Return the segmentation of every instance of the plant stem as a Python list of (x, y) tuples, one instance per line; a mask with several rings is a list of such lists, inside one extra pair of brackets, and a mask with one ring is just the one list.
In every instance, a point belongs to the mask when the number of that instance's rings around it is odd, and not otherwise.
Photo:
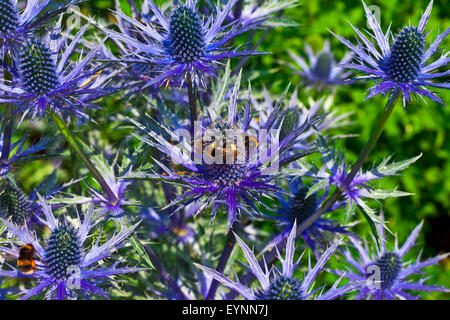
[(83, 162), (89, 170), (94, 178), (99, 184), (104, 192), (107, 194), (108, 200), (112, 203), (117, 203), (118, 199), (97, 169), (82, 149), (78, 140), (73, 134), (71, 134), (64, 120), (56, 113), (52, 112), (51, 117), (55, 124), (70, 146)]
[(190, 113), (191, 133), (190, 131), (192, 141), (194, 140), (194, 136), (195, 130), (194, 132), (195, 126), (195, 122), (197, 119), (197, 104), (192, 80), (190, 75), (188, 73), (187, 78), (188, 95), (189, 101)]
[[(218, 265), (216, 269), (217, 272), (222, 273), (224, 270), (234, 247), (236, 242), (236, 239), (234, 235), (234, 231), (238, 228), (238, 222), (235, 222), (230, 230), (229, 230), (226, 241), (225, 246), (219, 259)], [(209, 290), (206, 297), (206, 300), (210, 300), (214, 299), (219, 283), (217, 280), (213, 280)]]
[[(384, 111), (375, 128), (371, 136), (361, 152), (357, 161), (353, 167), (351, 171), (347, 177), (344, 183), (346, 185), (350, 184), (355, 176), (359, 171), (362, 167), (363, 163), (366, 161), (369, 154), (375, 145), (381, 134), (384, 128), (387, 121), (392, 113), (398, 99), (399, 94), (398, 91), (395, 91), (388, 101)], [(342, 190), (337, 189), (327, 201), (321, 206), (307, 219), (298, 227), (297, 231), (297, 235), (299, 235), (305, 230), (324, 213), (331, 208), (331, 207), (341, 196)]]
[(162, 265), (154, 252), (149, 245), (144, 245), (144, 247), (153, 264), (155, 268), (160, 274), (164, 280), (175, 292), (178, 298), (178, 299), (183, 300), (188, 300), (188, 299), (178, 286), (171, 278)]
[(369, 154), (375, 145), (383, 130), (386, 123), (393, 111), (399, 96), (399, 92), (395, 91), (392, 96), (389, 100), (385, 108), (385, 110), (369, 140), (363, 149), (357, 161), (353, 167), (350, 173), (347, 177), (345, 183), (347, 184), (351, 182), (366, 160)]
[[(348, 185), (353, 179), (360, 169), (379, 138), (395, 106), (399, 96), (399, 92), (395, 91), (388, 101), (384, 111), (375, 128), (371, 136), (361, 152), (358, 159), (345, 181), (345, 185)], [(296, 236), (301, 236), (302, 232), (312, 225), (320, 216), (329, 210), (332, 206), (342, 195), (342, 191), (337, 189), (313, 214), (300, 225), (297, 227)], [(264, 259), (260, 260), (260, 264), (264, 269), (264, 262), (271, 264), (275, 256), (275, 250), (273, 247), (268, 253), (264, 255)], [(241, 279), (242, 283), (247, 283), (253, 280), (254, 276), (253, 274), (249, 272)], [(285, 248), (286, 244), (283, 238), (280, 242), (275, 245), (280, 252)], [(238, 294), (232, 290), (226, 297), (228, 299), (233, 299)]]
[(2, 163), (7, 163), (9, 159), (11, 144), (12, 133), (13, 121), (13, 108), (12, 104), (6, 104), (5, 113), (4, 124), (3, 143), (0, 161)]
[[(0, 161), (0, 163), (7, 163), (9, 159), (11, 148), (11, 143), (13, 124), (13, 103), (9, 103), (5, 105), (4, 131), (3, 136), (3, 143)], [(5, 69), (3, 69), (4, 80), (11, 81), (13, 80), (13, 75)], [(7, 65), (11, 65), (11, 58), (8, 54), (5, 57), (5, 62)]]
[[(249, 56), (243, 56), (239, 61), (235, 68), (231, 71), (231, 76), (234, 76), (238, 74), (241, 69), (249, 59), (251, 57)], [(253, 51), (257, 49), (262, 43), (269, 34), (272, 29), (272, 27), (268, 27), (264, 32), (257, 42), (252, 48), (251, 46), (251, 51)], [(284, 10), (281, 10), (276, 16), (276, 18), (282, 17), (281, 16)], [(254, 32), (252, 35), (254, 36)]]

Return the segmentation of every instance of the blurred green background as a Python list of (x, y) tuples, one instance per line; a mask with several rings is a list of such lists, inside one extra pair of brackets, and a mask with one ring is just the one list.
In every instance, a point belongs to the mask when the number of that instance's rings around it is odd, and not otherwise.
[[(407, 257), (415, 259), (423, 246), (422, 260), (450, 250), (450, 109), (429, 100), (425, 102), (415, 99), (404, 111), (399, 103), (390, 119), (375, 149), (369, 157), (368, 164), (377, 163), (393, 153), (393, 160), (398, 161), (418, 155), (424, 154), (414, 165), (399, 176), (383, 179), (382, 188), (396, 188), (416, 194), (410, 197), (391, 199), (371, 207), (383, 208), (390, 229), (398, 235), (399, 243), (403, 242), (415, 226), (424, 218), (425, 223), (417, 244)], [(360, 29), (367, 28), (362, 3), (358, 1), (331, 1), (299, 1), (299, 6), (286, 10), (283, 16), (298, 25), (291, 27), (279, 27), (272, 29), (259, 48), (272, 54), (250, 58), (245, 66), (243, 74), (244, 81), (251, 80), (253, 89), (265, 87), (274, 95), (280, 94), (289, 82), (296, 86), (301, 86), (301, 79), (291, 70), (281, 65), (280, 61), (292, 62), (286, 50), (291, 50), (305, 57), (304, 44), (308, 43), (316, 52), (322, 48), (325, 39), (330, 39), (332, 50), (337, 60), (343, 58), (346, 48), (327, 31), (330, 30), (355, 42), (355, 34), (347, 20)], [(354, 161), (367, 140), (386, 102), (385, 98), (379, 96), (364, 101), (365, 94), (371, 83), (362, 83), (337, 88), (334, 108), (344, 112), (353, 111), (353, 124), (345, 128), (345, 133), (359, 135), (340, 142), (348, 162)], [(391, 0), (366, 2), (380, 7), (382, 28), (384, 32), (391, 21), (393, 33), (406, 24), (416, 25), (429, 2), (425, 0)], [(434, 40), (436, 33), (450, 27), (448, 1), (435, 1), (426, 31), (430, 32), (427, 41)], [(51, 164), (43, 162), (34, 162), (18, 169), (19, 179), (24, 187), (34, 186), (53, 170)], [(91, 0), (82, 5), (83, 12), (99, 19), (111, 20), (110, 9), (114, 8), (114, 0)], [(428, 282), (450, 287), (450, 258), (428, 269), (433, 276)], [(106, 99), (103, 105), (106, 115), (121, 108), (114, 99)], [(357, 234), (369, 237), (369, 230), (364, 222), (356, 226)], [(427, 299), (449, 299), (449, 294), (435, 293), (423, 297)], [(445, 104), (450, 102), (450, 93), (442, 89), (440, 95)], [(440, 47), (447, 51), (450, 39), (446, 38)], [(300, 90), (301, 101), (307, 102), (307, 92)], [(110, 142), (114, 143), (114, 133), (105, 132)], [(257, 31), (254, 39), (255, 43), (264, 32)], [(127, 0), (121, 0), (123, 8), (127, 12)], [(244, 36), (239, 40), (244, 42), (248, 39)], [(155, 1), (159, 4), (165, 1)], [(108, 124), (103, 130), (108, 130)], [(323, 276), (328, 279), (333, 276)]]

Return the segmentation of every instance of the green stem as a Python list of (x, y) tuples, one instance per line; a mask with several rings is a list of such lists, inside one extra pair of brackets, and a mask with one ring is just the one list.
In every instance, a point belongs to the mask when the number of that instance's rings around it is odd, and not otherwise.
[[(234, 234), (237, 230), (239, 223), (235, 222), (232, 227), (229, 231), (226, 240), (224, 248), (220, 257), (216, 270), (218, 273), (222, 273), (225, 269), (227, 263), (230, 257), (236, 242), (236, 238), (235, 238)], [(219, 283), (217, 280), (213, 280), (209, 290), (206, 297), (206, 300), (210, 300), (214, 299)]]
[[(378, 140), (384, 128), (386, 123), (393, 111), (399, 96), (399, 92), (395, 91), (392, 96), (389, 100), (382, 115), (377, 124), (371, 136), (361, 152), (357, 161), (353, 167), (351, 171), (345, 180), (344, 185), (350, 184), (353, 179), (362, 167), (368, 156)], [(305, 230), (310, 226), (323, 214), (329, 210), (332, 206), (342, 195), (342, 190), (337, 189), (327, 200), (323, 205), (319, 207), (316, 211), (298, 227), (297, 231), (297, 235), (301, 234)]]
[(7, 163), (9, 159), (11, 144), (12, 133), (13, 121), (13, 108), (12, 104), (7, 104), (5, 110), (4, 126), (3, 141), (2, 151), (0, 161), (3, 163)]
[[(13, 124), (13, 104), (10, 103), (5, 105), (5, 110), (4, 127), (2, 151), (0, 161), (2, 163), (7, 163), (9, 159), (11, 148), (11, 143)], [(4, 80), (11, 81), (13, 80), (13, 75), (5, 69), (3, 71), (4, 76)], [(5, 63), (10, 65), (12, 64), (10, 55), (6, 55), (5, 59)]]
[(397, 102), (399, 96), (399, 92), (395, 91), (392, 96), (389, 100), (385, 108), (385, 110), (370, 138), (369, 140), (361, 152), (359, 157), (357, 161), (353, 167), (350, 173), (347, 177), (345, 183), (347, 184), (351, 182), (366, 160), (369, 154), (375, 145), (379, 138), (384, 128), (387, 121), (392, 113)]
[(89, 158), (81, 148), (80, 144), (75, 136), (71, 134), (64, 120), (56, 113), (52, 112), (51, 117), (55, 124), (70, 146), (74, 151), (80, 158), (89, 170), (94, 178), (99, 184), (104, 192), (107, 194), (108, 200), (112, 203), (117, 203), (118, 199), (106, 182), (95, 166)]
[(190, 111), (191, 135), (192, 142), (194, 140), (194, 136), (195, 130), (194, 132), (195, 126), (195, 122), (197, 119), (197, 104), (192, 80), (190, 76), (191, 75), (187, 75), (187, 80), (188, 94)]

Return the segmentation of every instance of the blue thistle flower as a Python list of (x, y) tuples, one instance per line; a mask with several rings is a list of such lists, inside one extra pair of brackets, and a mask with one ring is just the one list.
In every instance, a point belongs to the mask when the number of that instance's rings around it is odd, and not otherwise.
[(361, 40), (357, 46), (330, 31), (335, 36), (345, 45), (354, 52), (358, 63), (345, 63), (341, 66), (368, 74), (358, 79), (373, 79), (377, 84), (371, 88), (366, 100), (379, 94), (385, 94), (393, 90), (402, 94), (404, 106), (410, 102), (411, 94), (416, 94), (420, 96), (425, 96), (436, 102), (443, 104), (442, 100), (431, 91), (426, 88), (427, 86), (446, 89), (450, 88), (450, 83), (438, 83), (432, 82), (433, 79), (450, 75), (450, 71), (434, 72), (439, 68), (449, 64), (448, 52), (443, 54), (436, 61), (430, 60), (437, 51), (440, 44), (450, 32), (448, 27), (443, 33), (438, 34), (434, 42), (426, 50), (425, 46), (426, 36), (424, 31), (431, 13), (433, 1), (430, 2), (417, 27), (411, 26), (405, 26), (395, 35), (390, 46), (389, 29), (384, 35), (379, 23), (363, 1), (363, 5), (369, 24), (374, 33), (372, 37), (379, 49), (364, 35), (356, 28), (350, 24)]
[[(11, 270), (0, 270), (0, 277), (21, 278), (30, 278), (39, 281), (36, 286), (24, 292), (20, 299), (27, 299), (45, 292), (45, 298), (60, 300), (77, 297), (77, 290), (85, 296), (91, 294), (108, 298), (108, 293), (99, 285), (106, 280), (111, 281), (110, 276), (140, 271), (143, 269), (128, 267), (117, 267), (120, 261), (116, 262), (110, 266), (98, 267), (97, 263), (111, 256), (113, 252), (125, 245), (126, 239), (134, 230), (138, 223), (128, 228), (124, 227), (120, 232), (99, 245), (100, 235), (91, 248), (85, 248), (85, 243), (91, 230), (100, 222), (94, 215), (94, 207), (93, 203), (84, 217), (78, 228), (66, 223), (59, 222), (55, 217), (50, 207), (41, 197), (40, 202), (44, 214), (43, 218), (38, 217), (42, 224), (48, 227), (50, 232), (48, 239), (42, 241), (35, 236), (28, 226), (19, 226), (4, 219), (0, 220), (17, 239), (19, 245), (31, 244), (36, 251), (36, 271), (30, 274), (23, 273), (11, 265)], [(19, 249), (14, 246), (11, 248), (1, 247), (0, 252), (19, 258)]]
[(215, 270), (201, 265), (195, 264), (198, 268), (204, 271), (207, 275), (222, 283), (224, 286), (236, 291), (243, 297), (248, 300), (305, 300), (311, 297), (316, 300), (331, 300), (346, 294), (365, 285), (365, 280), (361, 281), (353, 281), (338, 288), (341, 279), (335, 282), (331, 289), (325, 292), (321, 291), (318, 295), (314, 294), (318, 291), (313, 289), (313, 283), (316, 277), (323, 269), (325, 265), (337, 248), (338, 242), (329, 247), (318, 260), (315, 266), (311, 269), (311, 263), (309, 260), (308, 270), (302, 279), (294, 277), (294, 271), (299, 264), (303, 254), (294, 263), (295, 244), (296, 224), (294, 224), (287, 239), (286, 254), (284, 260), (278, 251), (278, 258), (282, 265), (282, 272), (278, 271), (276, 268), (269, 270), (266, 264), (264, 270), (260, 265), (253, 251), (236, 235), (236, 239), (248, 262), (251, 272), (254, 274), (260, 285), (259, 289), (252, 289), (239, 282), (236, 275), (236, 282), (230, 279), (224, 275), (219, 273)]
[[(115, 77), (111, 80), (117, 80), (120, 87), (125, 89), (126, 94), (125, 98), (138, 94), (142, 94), (145, 88), (144, 94), (158, 98), (161, 93), (159, 84), (148, 85), (147, 83), (160, 74), (160, 69), (157, 63), (150, 63), (145, 60), (134, 60), (130, 63), (127, 59), (119, 58), (128, 56), (130, 52), (135, 52), (135, 47), (129, 43), (116, 40), (117, 39), (111, 38), (117, 45), (119, 51), (118, 55), (114, 54), (107, 46), (103, 46), (101, 52), (101, 59), (113, 61), (122, 68), (114, 70)], [(115, 15), (118, 21), (117, 26), (121, 34), (126, 35), (131, 38), (135, 38), (136, 34), (132, 24), (129, 23), (130, 18), (124, 15)], [(149, 17), (148, 14), (144, 14), (145, 10), (150, 10), (146, 1), (141, 6), (142, 15), (133, 9), (131, 19), (138, 21), (142, 19), (149, 24), (157, 24), (158, 20), (155, 16)], [(172, 78), (170, 82), (173, 86), (181, 85), (181, 82)], [(116, 11), (121, 13), (120, 3), (116, 1)], [(143, 53), (143, 57), (147, 59), (152, 59), (152, 55)], [(97, 44), (88, 42), (89, 48), (94, 48)], [(97, 25), (100, 29), (104, 29), (102, 25)], [(83, 17), (89, 21), (89, 18), (79, 14)]]
[(19, 225), (23, 225), (28, 222), (33, 210), (32, 209), (32, 204), (26, 195), (18, 186), (13, 184), (11, 180), (6, 178), (0, 181), (0, 217), (11, 221), (15, 224)]
[(10, 50), (14, 53), (19, 53), (23, 42), (30, 37), (31, 37), (33, 32), (44, 26), (46, 22), (56, 17), (67, 9), (71, 5), (76, 5), (79, 1), (72, 1), (53, 10), (48, 10), (43, 13), (44, 10), (48, 5), (50, 1), (46, 0), (28, 1), (24, 10), (20, 11), (17, 5), (18, 0), (2, 0), (0, 3), (0, 47), (1, 57), (3, 57), (6, 52)]
[[(300, 139), (303, 132), (323, 119), (323, 117), (314, 117), (305, 121), (282, 140), (278, 144), (270, 138), (273, 125), (276, 121), (287, 90), (282, 97), (267, 121), (261, 125), (257, 134), (248, 130), (251, 122), (251, 101), (250, 96), (243, 115), (239, 118), (237, 108), (237, 102), (240, 80), (237, 80), (228, 107), (228, 117), (215, 115), (214, 106), (208, 110), (211, 116), (198, 123), (202, 126), (196, 134), (193, 145), (185, 139), (181, 141), (172, 130), (162, 125), (155, 123), (155, 127), (159, 128), (170, 139), (174, 139), (179, 143), (175, 145), (171, 144), (163, 135), (150, 131), (146, 127), (134, 120), (130, 119), (138, 128), (148, 134), (148, 138), (137, 136), (142, 141), (158, 149), (171, 158), (173, 162), (183, 167), (183, 171), (178, 172), (155, 160), (158, 165), (164, 170), (164, 174), (146, 174), (145, 178), (181, 185), (186, 191), (165, 208), (177, 206), (177, 211), (186, 208), (190, 212), (197, 214), (206, 208), (212, 208), (211, 215), (213, 220), (220, 205), (224, 205), (228, 212), (228, 229), (236, 221), (240, 212), (244, 212), (250, 215), (260, 215), (255, 204), (263, 204), (258, 193), (263, 193), (268, 196), (273, 196), (282, 190), (271, 182), (283, 174), (281, 168), (285, 165), (308, 154), (304, 152), (288, 153)], [(277, 160), (278, 168), (272, 167)], [(268, 141), (263, 140), (265, 135)], [(222, 101), (216, 104), (221, 105)], [(268, 146), (273, 143), (272, 147)]]
[(234, 23), (223, 26), (224, 21), (238, 0), (229, 1), (223, 9), (217, 7), (217, 16), (204, 19), (200, 15), (196, 8), (197, 4), (195, 0), (187, 0), (174, 8), (169, 17), (165, 16), (152, 0), (146, 1), (164, 32), (158, 33), (149, 22), (142, 23), (136, 19), (130, 18), (120, 11), (117, 12), (118, 17), (132, 25), (133, 30), (125, 33), (120, 33), (110, 30), (105, 30), (115, 41), (121, 41), (131, 48), (129, 55), (135, 55), (139, 59), (125, 59), (131, 63), (146, 63), (159, 66), (159, 75), (147, 81), (147, 85), (158, 84), (168, 85), (170, 79), (181, 80), (188, 74), (195, 82), (203, 83), (203, 74), (214, 75), (220, 60), (246, 55), (258, 54), (253, 51), (239, 51), (225, 47), (229, 41), (248, 30), (252, 29), (263, 21), (257, 20), (244, 26)]
[[(313, 193), (307, 197), (309, 193), (309, 188), (304, 186), (300, 180), (295, 180), (289, 184), (291, 189), (291, 193), (286, 201), (283, 197), (280, 197), (281, 205), (278, 209), (275, 216), (268, 216), (269, 219), (273, 219), (279, 222), (279, 226), (283, 228), (280, 233), (271, 240), (266, 246), (263, 251), (267, 251), (278, 243), (287, 238), (294, 224), (297, 223), (300, 225), (310, 217), (318, 208), (324, 199), (319, 199), (317, 193)], [(330, 243), (334, 242), (337, 235), (350, 234), (346, 227), (340, 226), (337, 221), (331, 220), (321, 217), (315, 221), (312, 225), (303, 231), (301, 235), (318, 258), (320, 250), (328, 247)], [(336, 210), (339, 204), (332, 206), (329, 211)]]
[(31, 40), (21, 51), (19, 60), (20, 74), (23, 89), (30, 94), (41, 95), (46, 95), (53, 91), (58, 85), (58, 79), (56, 71), (56, 67), (53, 60), (51, 50), (39, 41)]
[(111, 93), (112, 89), (106, 88), (105, 84), (110, 79), (98, 77), (105, 65), (93, 65), (92, 60), (101, 46), (99, 45), (75, 63), (68, 60), (74, 54), (79, 43), (88, 26), (88, 23), (76, 34), (69, 46), (66, 37), (60, 37), (60, 29), (59, 25), (51, 32), (48, 39), (38, 40), (29, 40), (23, 45), (17, 63), (18, 67), (14, 72), (14, 81), (6, 85), (0, 84), (0, 103), (15, 103), (18, 107), (17, 112), (21, 113), (22, 119), (28, 115), (35, 116), (43, 116), (48, 112), (54, 112), (64, 116), (72, 114), (80, 118), (88, 118), (83, 109), (96, 107), (91, 102), (103, 96)]
[(320, 90), (324, 88), (329, 88), (336, 85), (346, 85), (352, 82), (346, 79), (352, 74), (350, 71), (344, 72), (346, 70), (339, 66), (350, 62), (353, 57), (351, 53), (347, 53), (339, 62), (336, 62), (333, 54), (330, 48), (329, 40), (327, 39), (324, 44), (323, 50), (316, 54), (315, 54), (309, 45), (305, 43), (305, 50), (308, 56), (309, 64), (304, 59), (288, 49), (288, 53), (292, 59), (300, 68), (297, 67), (288, 63), (284, 63), (294, 71), (294, 72), (303, 78), (308, 88), (316, 88)]
[(353, 268), (347, 268), (347, 271), (342, 271), (336, 272), (353, 281), (368, 281), (368, 285), (360, 288), (356, 299), (386, 299), (390, 300), (397, 299), (418, 299), (419, 297), (408, 292), (411, 291), (422, 291), (429, 292), (433, 291), (450, 292), (450, 289), (443, 287), (423, 284), (429, 278), (422, 278), (415, 282), (408, 278), (412, 275), (416, 274), (423, 273), (422, 269), (435, 264), (449, 256), (449, 253), (439, 255), (420, 262), (420, 254), (415, 262), (404, 262), (404, 257), (413, 246), (418, 236), (423, 225), (423, 220), (411, 233), (401, 248), (399, 248), (396, 240), (394, 250), (388, 250), (386, 247), (386, 239), (383, 226), (377, 225), (381, 237), (381, 246), (376, 246), (376, 251), (371, 253), (365, 240), (364, 247), (357, 238), (350, 237), (351, 242), (358, 252), (359, 256), (357, 259), (348, 249), (343, 250), (343, 254), (347, 261)]
[(30, 227), (34, 224), (40, 224), (39, 217), (43, 215), (42, 208), (37, 200), (38, 198), (39, 192), (44, 192), (43, 197), (45, 199), (51, 197), (73, 183), (71, 182), (61, 186), (55, 184), (53, 180), (55, 175), (51, 175), (49, 179), (45, 179), (36, 189), (32, 190), (29, 196), (25, 193), (15, 180), (13, 176), (6, 176), (2, 179), (0, 179), (0, 217), (20, 226), (26, 224)]

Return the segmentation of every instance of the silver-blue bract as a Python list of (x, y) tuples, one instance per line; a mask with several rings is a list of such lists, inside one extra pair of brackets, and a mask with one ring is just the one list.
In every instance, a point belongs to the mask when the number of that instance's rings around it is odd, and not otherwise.
[(315, 55), (312, 49), (308, 44), (305, 44), (305, 49), (308, 59), (308, 63), (304, 58), (297, 55), (288, 49), (288, 53), (293, 60), (299, 67), (286, 63), (287, 66), (294, 70), (294, 72), (301, 76), (308, 88), (315, 88), (320, 90), (324, 88), (330, 88), (337, 85), (345, 85), (350, 84), (353, 82), (347, 79), (353, 74), (340, 66), (349, 62), (353, 57), (351, 53), (347, 53), (339, 62), (336, 62), (333, 53), (330, 49), (329, 40), (325, 40), (323, 49)]

